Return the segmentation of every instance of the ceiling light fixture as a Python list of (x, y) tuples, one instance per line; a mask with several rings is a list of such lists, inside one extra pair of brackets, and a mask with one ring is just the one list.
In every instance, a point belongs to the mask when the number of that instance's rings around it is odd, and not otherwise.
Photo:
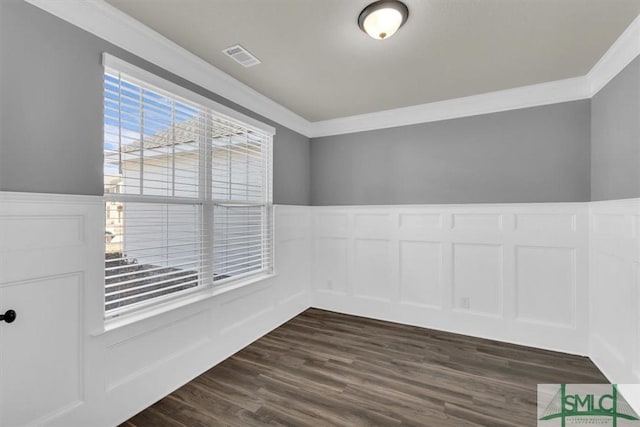
[(358, 25), (362, 30), (375, 39), (383, 40), (390, 37), (407, 21), (409, 12), (407, 6), (403, 3), (397, 0), (380, 0), (370, 4), (362, 10), (358, 18)]

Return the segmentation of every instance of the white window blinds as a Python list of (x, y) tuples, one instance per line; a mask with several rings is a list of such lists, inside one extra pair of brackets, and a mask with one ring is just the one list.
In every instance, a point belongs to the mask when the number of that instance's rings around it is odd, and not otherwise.
[[(104, 174), (105, 196), (105, 310), (108, 316), (156, 302), (215, 283), (219, 284), (255, 274), (268, 273), (272, 270), (271, 171), (271, 154), (272, 134), (217, 113), (208, 100), (202, 103), (194, 102), (107, 65), (104, 77)], [(146, 77), (144, 73), (127, 64), (122, 66)], [(157, 77), (147, 76), (157, 84)]]
[(218, 137), (213, 141), (212, 152), (212, 183), (214, 207), (214, 281), (223, 280), (232, 277), (270, 268), (272, 258), (271, 254), (270, 209), (268, 202), (271, 198), (271, 190), (269, 181), (270, 159), (270, 148), (269, 139), (255, 133), (246, 133)]

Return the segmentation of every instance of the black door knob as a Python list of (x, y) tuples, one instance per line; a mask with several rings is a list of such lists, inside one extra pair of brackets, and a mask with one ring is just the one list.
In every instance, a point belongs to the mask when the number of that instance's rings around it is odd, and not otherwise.
[(16, 318), (16, 312), (13, 310), (7, 310), (4, 314), (0, 314), (0, 321), (4, 321), (7, 323), (12, 323)]

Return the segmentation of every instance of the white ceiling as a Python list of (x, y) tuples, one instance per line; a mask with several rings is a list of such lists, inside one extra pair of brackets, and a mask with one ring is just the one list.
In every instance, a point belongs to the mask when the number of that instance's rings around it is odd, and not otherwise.
[[(359, 13), (370, 1), (358, 0), (106, 0), (111, 4), (230, 75), (310, 121), (317, 121), (421, 104), (585, 75), (640, 12), (640, 0), (404, 0), (410, 11), (408, 22), (390, 39), (383, 41), (371, 39), (359, 29), (356, 22)], [(222, 53), (222, 49), (239, 43), (261, 59), (262, 64), (245, 69)]]

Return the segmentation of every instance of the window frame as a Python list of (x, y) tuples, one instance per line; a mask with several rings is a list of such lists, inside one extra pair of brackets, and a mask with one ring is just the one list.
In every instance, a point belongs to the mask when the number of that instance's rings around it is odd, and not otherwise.
[[(267, 150), (264, 157), (265, 166), (264, 199), (261, 203), (247, 202), (247, 205), (264, 207), (266, 217), (261, 220), (262, 236), (270, 236), (269, 242), (263, 241), (262, 256), (267, 253), (268, 265), (258, 270), (217, 281), (214, 280), (214, 208), (221, 203), (237, 204), (237, 202), (214, 199), (212, 188), (212, 153), (206, 132), (210, 128), (205, 124), (200, 124), (202, 132), (199, 150), (198, 185), (198, 197), (157, 196), (141, 194), (103, 193), (103, 205), (116, 201), (124, 203), (145, 203), (173, 205), (184, 204), (198, 206), (200, 214), (200, 248), (204, 248), (206, 253), (200, 261), (198, 282), (196, 286), (147, 299), (107, 311), (105, 297), (106, 274), (103, 268), (102, 273), (103, 277), (102, 296), (104, 319), (108, 321), (124, 315), (134, 314), (146, 310), (153, 310), (174, 300), (179, 302), (198, 293), (217, 294), (218, 289), (235, 288), (272, 276), (275, 270), (273, 204), (273, 138), (275, 134), (275, 128), (243, 114), (107, 53), (103, 53), (103, 76), (109, 74), (123, 77), (126, 81), (155, 89), (169, 98), (202, 107), (206, 115), (235, 123), (250, 131), (264, 135), (264, 145)], [(106, 224), (106, 212), (103, 208), (103, 224)]]

